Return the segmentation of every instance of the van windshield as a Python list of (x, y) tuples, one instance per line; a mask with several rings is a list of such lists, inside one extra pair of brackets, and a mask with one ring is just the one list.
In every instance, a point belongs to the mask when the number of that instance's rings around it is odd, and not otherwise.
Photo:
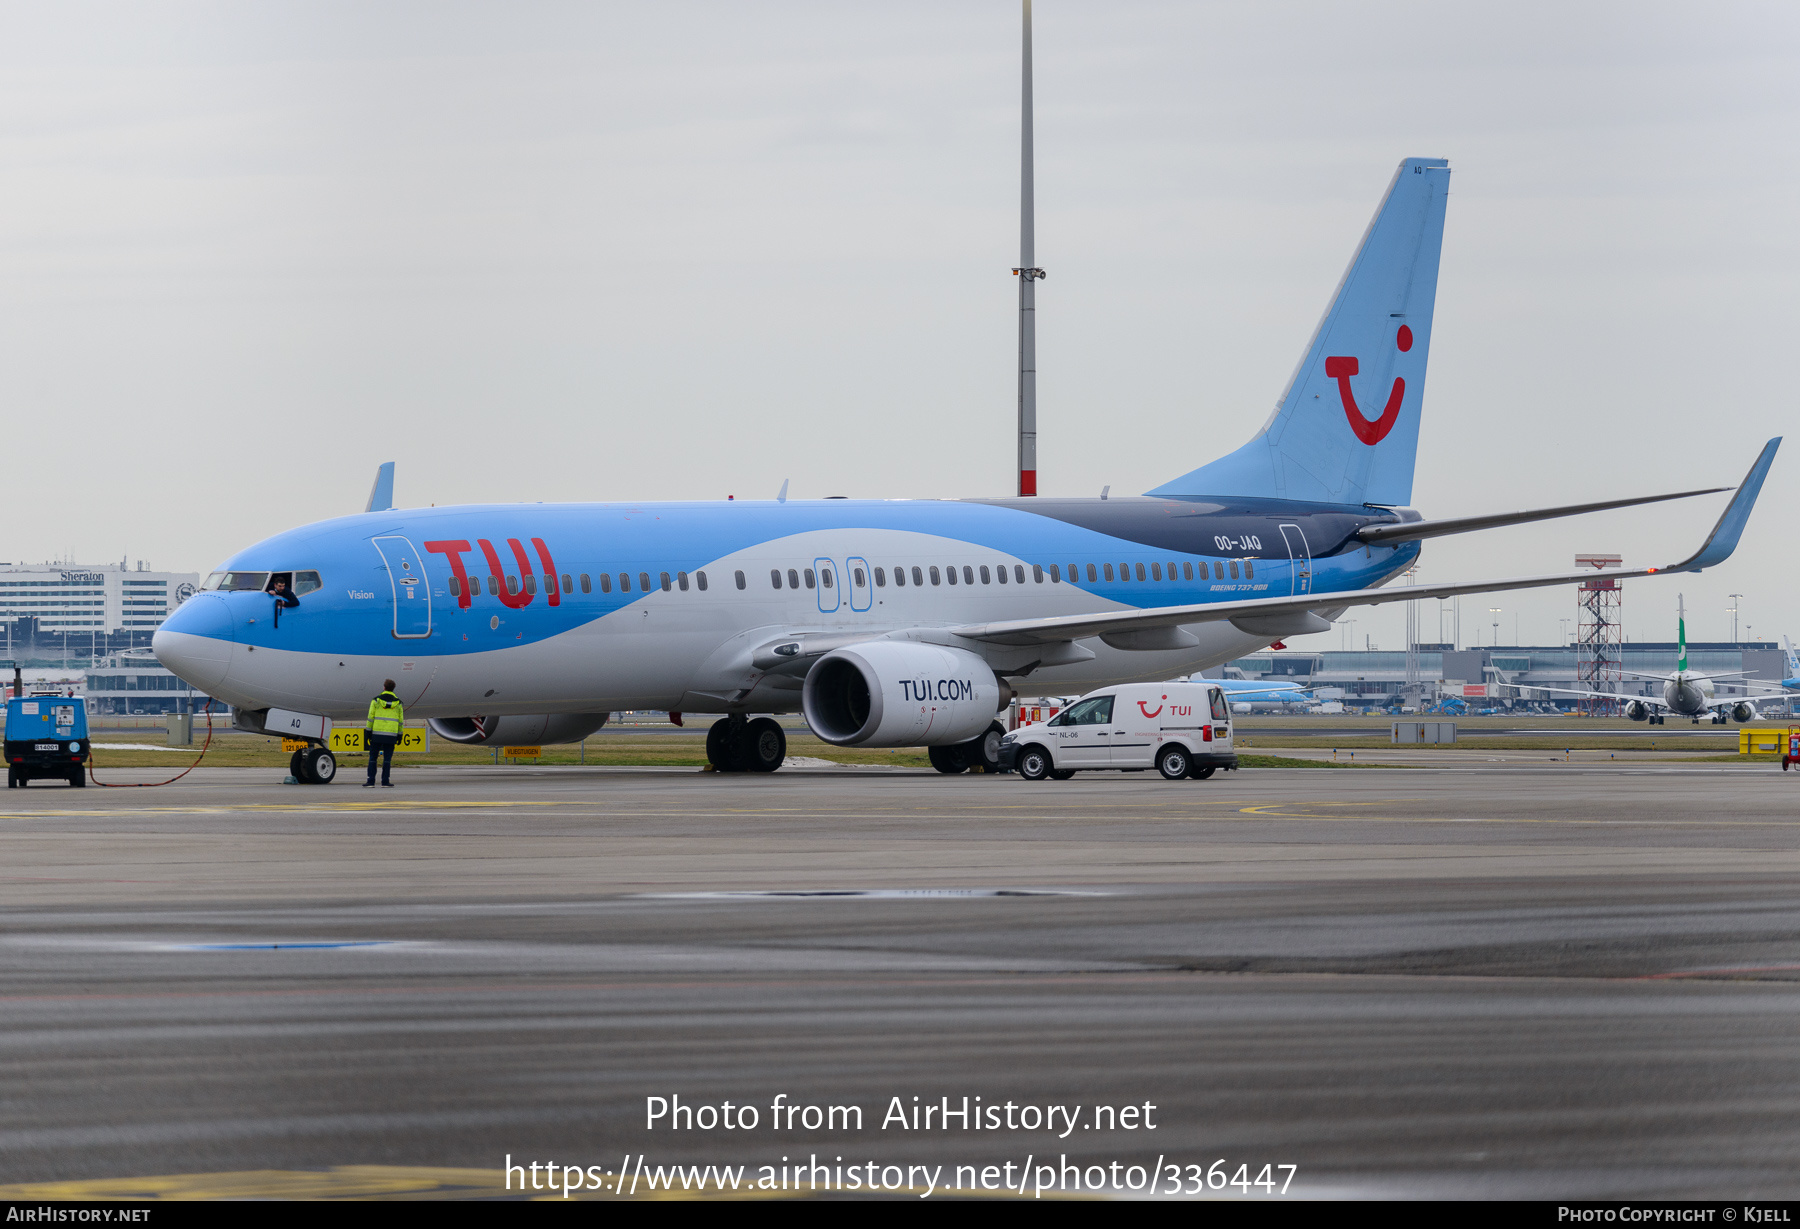
[(1111, 723), (1114, 696), (1101, 696), (1082, 701), (1071, 707), (1064, 716), (1066, 725), (1098, 725)]

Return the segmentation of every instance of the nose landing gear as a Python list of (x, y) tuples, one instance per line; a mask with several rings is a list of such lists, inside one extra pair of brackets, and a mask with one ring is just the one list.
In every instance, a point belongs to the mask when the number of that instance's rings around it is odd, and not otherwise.
[(325, 747), (314, 746), (294, 752), (290, 760), (290, 774), (301, 784), (329, 785), (336, 778), (338, 765), (334, 754)]

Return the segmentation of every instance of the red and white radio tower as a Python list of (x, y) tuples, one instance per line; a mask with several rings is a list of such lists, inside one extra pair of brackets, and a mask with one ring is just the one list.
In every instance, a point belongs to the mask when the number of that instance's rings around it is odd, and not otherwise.
[[(1579, 616), (1577, 647), (1577, 677), (1582, 687), (1619, 695), (1623, 686), (1622, 590), (1617, 579), (1597, 577), (1582, 583), (1578, 592)], [(1616, 699), (1584, 699), (1579, 702), (1581, 711), (1590, 716), (1617, 716), (1622, 706)], [(1576, 555), (1575, 566), (1602, 569), (1622, 566), (1622, 556), (1614, 554)]]

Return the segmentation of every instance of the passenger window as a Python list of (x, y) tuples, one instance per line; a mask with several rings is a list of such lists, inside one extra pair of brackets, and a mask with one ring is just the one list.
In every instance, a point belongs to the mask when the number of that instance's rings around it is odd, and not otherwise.
[(1161, 567), (1159, 562), (1153, 561), (1151, 565), (1151, 579), (1158, 581), (1162, 579)]
[[(916, 564), (911, 569), (912, 582), (916, 586), (920, 586), (924, 583), (921, 570)], [(934, 584), (935, 582), (935, 569), (933, 569), (934, 575)]]
[(1024, 568), (1022, 564), (1017, 564), (1013, 566), (1015, 582), (1019, 584), (1024, 584)]
[(962, 566), (962, 574), (964, 583), (972, 585), (974, 582), (974, 576), (973, 569), (968, 565)]
[(876, 587), (886, 587), (886, 576), (884, 567), (878, 566), (874, 568), (874, 575)]
[(573, 592), (573, 587), (570, 574), (563, 574), (561, 578), (561, 591), (565, 594), (569, 594)]
[(1136, 579), (1140, 582), (1146, 581), (1145, 565), (1140, 562), (1135, 565), (1136, 573)]
[(1111, 582), (1115, 580), (1114, 576), (1113, 565), (1107, 562), (1104, 566), (1104, 576), (1106, 581)]
[(992, 583), (990, 568), (986, 565), (981, 565), (979, 569), (980, 578), (982, 584), (987, 585)]
[(1070, 583), (1079, 583), (1080, 576), (1079, 564), (1070, 564), (1068, 570), (1068, 578)]
[(746, 578), (743, 570), (736, 570), (734, 575), (736, 588), (741, 591), (745, 590), (747, 586)]
[(631, 587), (629, 574), (625, 573), (619, 573), (619, 585), (621, 593), (629, 592)]
[[(612, 588), (610, 574), (601, 573), (600, 578), (600, 586), (603, 593), (609, 594)], [(587, 574), (582, 574), (582, 591), (586, 593), (591, 592), (589, 581)]]
[(708, 588), (708, 583), (706, 575), (703, 571), (698, 571), (695, 575), (699, 591), (705, 592)]
[(1043, 583), (1044, 579), (1044, 570), (1041, 565), (1033, 564), (1033, 574), (1035, 583)]
[[(1087, 578), (1090, 583), (1097, 583), (1098, 579), (1096, 566), (1090, 563), (1086, 566)], [(1112, 579), (1109, 565), (1107, 576), (1108, 581)]]
[(1237, 560), (1230, 560), (1229, 565), (1230, 575), (1232, 579), (1239, 579), (1239, 566)]
[(894, 582), (897, 587), (904, 587), (906, 583), (906, 572), (904, 567), (896, 567), (894, 571)]
[(938, 568), (934, 565), (929, 568), (929, 574), (932, 585), (936, 586), (941, 583), (940, 573)]
[(1185, 561), (1183, 564), (1183, 575), (1185, 580), (1192, 581), (1194, 578), (1193, 566), (1191, 561)]
[(796, 589), (800, 588), (799, 575), (796, 569), (789, 568), (786, 573), (789, 588)]
[(1171, 561), (1168, 565), (1168, 578), (1171, 582), (1177, 579), (1177, 565), (1175, 561)]
[(1213, 563), (1213, 575), (1215, 580), (1222, 580), (1225, 576), (1225, 570), (1223, 562), (1215, 560)]
[(864, 571), (861, 567), (853, 568), (853, 575), (854, 585), (859, 588), (867, 586), (868, 581)]
[(1254, 578), (1253, 561), (1246, 559), (1244, 562), (1245, 574), (1246, 578)]
[(1009, 580), (1007, 565), (999, 565), (996, 569), (999, 584), (1007, 584)]
[(666, 571), (660, 573), (660, 586), (663, 591), (667, 592), (672, 591), (671, 575)]
[(508, 575), (506, 578), (506, 585), (508, 593), (517, 596), (521, 591), (520, 585), (516, 576)]
[(647, 593), (651, 591), (652, 585), (649, 572), (639, 572), (638, 579), (640, 591)]
[(815, 589), (817, 582), (814, 570), (810, 568), (805, 568), (802, 572), (807, 589)]
[(487, 579), (487, 588), (490, 596), (497, 596), (499, 591), (497, 579), (491, 573)]
[[(684, 571), (678, 571), (676, 574), (677, 583), (681, 591), (685, 592), (689, 591), (689, 585), (688, 574)], [(667, 581), (665, 572), (664, 589), (668, 588)]]
[(820, 579), (823, 588), (830, 589), (834, 587), (833, 570), (828, 567), (820, 570)]
[(309, 570), (293, 572), (291, 591), (297, 596), (303, 595), (320, 589), (322, 585), (318, 572)]
[(782, 579), (780, 569), (771, 569), (771, 577), (772, 587), (778, 590), (782, 588)]
[(954, 585), (958, 583), (957, 570), (954, 565), (950, 565), (946, 569), (948, 583)]
[(452, 596), (461, 596), (461, 587), (460, 583), (455, 575), (451, 575), (448, 579), (448, 587), (449, 591)]
[(1060, 583), (1062, 579), (1060, 565), (1052, 563), (1049, 568), (1051, 579), (1053, 583)]
[(534, 574), (529, 573), (525, 575), (524, 582), (525, 592), (529, 595), (535, 596), (537, 589), (536, 578)]

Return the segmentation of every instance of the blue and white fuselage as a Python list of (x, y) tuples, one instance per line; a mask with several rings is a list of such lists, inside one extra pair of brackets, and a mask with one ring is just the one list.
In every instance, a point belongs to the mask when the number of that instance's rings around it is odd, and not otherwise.
[[(1003, 621), (1192, 605), (1375, 587), (1411, 565), (1419, 545), (1367, 546), (1353, 536), (1361, 526), (1400, 519), (1380, 509), (1170, 498), (1064, 500), (1042, 498), (999, 501), (812, 501), (442, 507), (355, 515), (285, 533), (237, 553), (214, 575), (243, 577), (241, 591), (204, 590), (179, 609), (157, 636), (156, 650), (192, 683), (238, 708), (290, 708), (345, 719), (366, 711), (372, 679), (395, 678), (410, 713), (423, 716), (659, 709), (704, 712), (792, 710), (801, 697), (786, 674), (766, 680), (751, 656), (768, 641), (794, 637), (916, 633)], [(1191, 646), (1159, 651), (1116, 649), (1097, 641), (1084, 661), (1037, 668), (1011, 682), (1020, 694), (1067, 694), (1110, 683), (1192, 673), (1265, 646), (1271, 637), (1209, 621)], [(260, 577), (317, 572), (318, 584), (278, 623)]]

